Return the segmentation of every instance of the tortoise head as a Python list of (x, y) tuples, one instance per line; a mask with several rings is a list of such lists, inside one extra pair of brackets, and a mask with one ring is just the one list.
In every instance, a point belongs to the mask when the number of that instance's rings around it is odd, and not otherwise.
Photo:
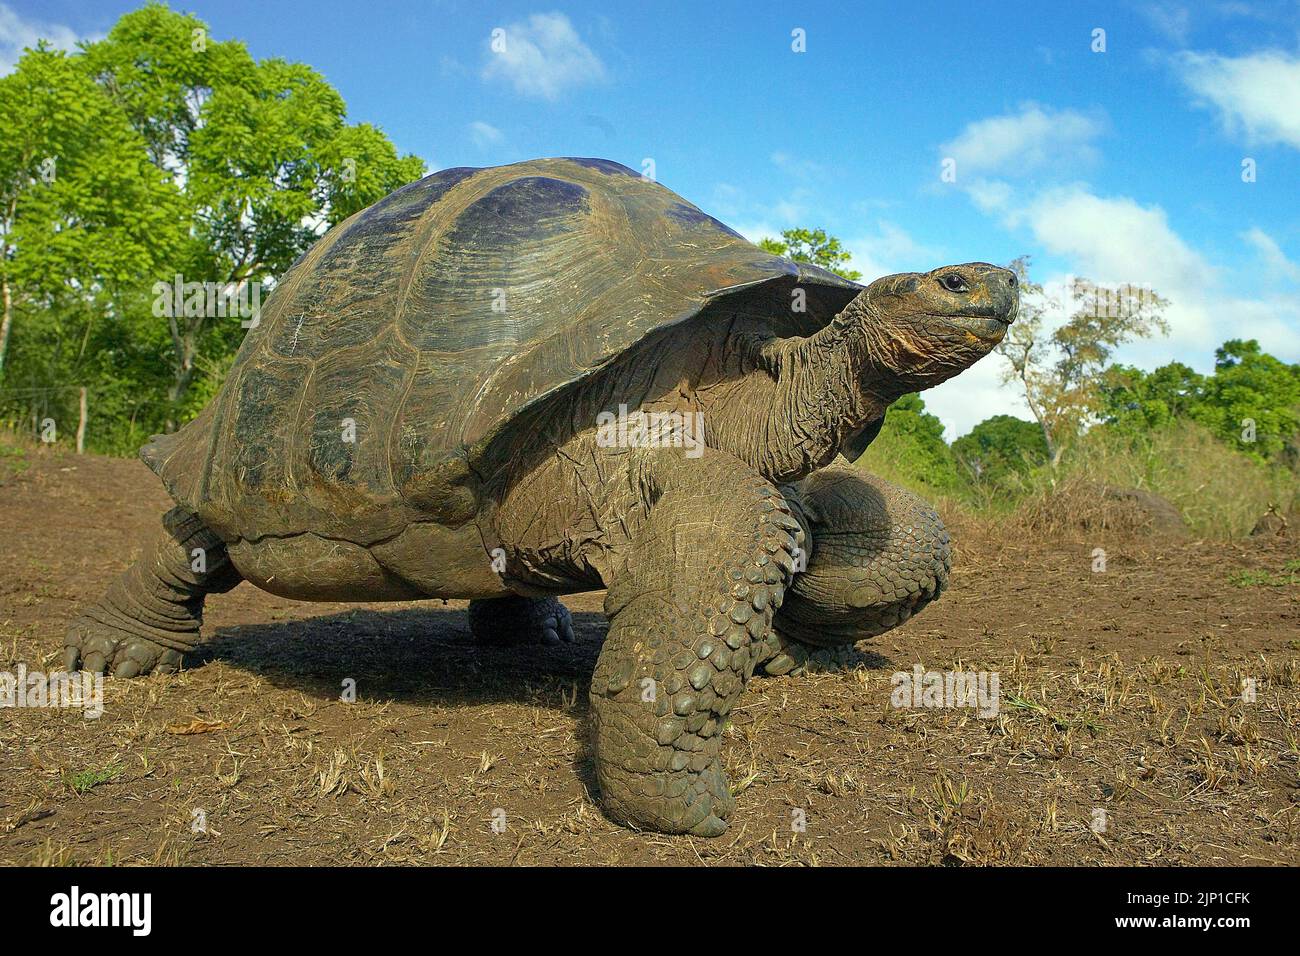
[(869, 378), (895, 379), (882, 390), (901, 393), (932, 387), (964, 370), (999, 344), (1018, 310), (1018, 284), (1015, 272), (989, 264), (976, 262), (942, 267), (927, 273), (905, 273), (883, 277), (870, 284), (845, 311), (845, 319), (859, 321), (867, 342)]

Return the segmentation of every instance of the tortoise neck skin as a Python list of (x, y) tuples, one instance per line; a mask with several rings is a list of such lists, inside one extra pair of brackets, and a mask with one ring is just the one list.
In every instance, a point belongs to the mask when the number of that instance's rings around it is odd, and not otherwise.
[[(710, 410), (718, 445), (754, 464), (773, 481), (794, 481), (831, 462), (850, 439), (883, 415), (887, 406), (904, 394), (933, 387), (971, 366), (999, 343), (1018, 308), (1017, 280), (1012, 272), (982, 262), (942, 267), (931, 272), (892, 275), (876, 280), (845, 307), (825, 328), (807, 338), (765, 339), (744, 338), (736, 344), (766, 376), (751, 377), (747, 390), (764, 392), (740, 403), (749, 410), (742, 421), (722, 407)], [(766, 417), (753, 415), (756, 408), (768, 408)]]

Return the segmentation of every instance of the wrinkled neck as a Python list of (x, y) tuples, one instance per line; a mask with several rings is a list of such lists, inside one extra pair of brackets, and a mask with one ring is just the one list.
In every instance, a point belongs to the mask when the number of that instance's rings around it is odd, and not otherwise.
[(887, 406), (916, 386), (900, 370), (906, 368), (906, 360), (897, 331), (890, 321), (874, 308), (866, 295), (860, 295), (835, 317), (829, 325), (807, 340), (809, 351), (808, 361), (812, 374), (824, 377), (830, 394), (835, 396), (850, 431), (879, 417)]
[(860, 296), (824, 328), (811, 336), (782, 339), (741, 338), (735, 342), (750, 373), (740, 380), (725, 402), (717, 402), (706, 410), (718, 446), (752, 464), (773, 481), (794, 481), (831, 462), (850, 438), (881, 417), (890, 403), (909, 390), (910, 384), (891, 370), (900, 357), (889, 349), (889, 335)]

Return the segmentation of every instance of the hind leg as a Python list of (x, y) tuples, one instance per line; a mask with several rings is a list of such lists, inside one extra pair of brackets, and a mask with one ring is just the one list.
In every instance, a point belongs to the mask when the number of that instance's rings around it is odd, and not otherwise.
[(763, 666), (767, 674), (786, 674), (810, 667), (831, 667), (851, 654), (853, 643), (899, 626), (945, 590), (950, 566), (949, 537), (934, 509), (914, 495), (851, 466), (835, 464), (784, 490), (813, 541), (806, 569), (797, 574), (774, 621), (768, 659)]
[(224, 542), (187, 510), (176, 506), (163, 517), (163, 530), (136, 562), (113, 583), (100, 601), (88, 607), (72, 624), (65, 639), (65, 669), (70, 672), (79, 669), (129, 678), (152, 671), (169, 672), (179, 668), (183, 654), (199, 646), (203, 603), (207, 593), (223, 593), (238, 585), (241, 577), (228, 558)]
[(478, 642), (490, 645), (558, 644), (562, 641), (572, 643), (574, 638), (570, 611), (555, 597), (535, 598), (513, 595), (497, 598), (471, 600), (469, 605), (468, 618), (471, 633)]

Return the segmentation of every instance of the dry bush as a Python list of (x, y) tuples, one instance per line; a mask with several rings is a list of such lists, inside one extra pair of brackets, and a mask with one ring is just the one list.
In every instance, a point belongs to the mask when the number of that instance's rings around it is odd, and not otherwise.
[(1202, 426), (1181, 421), (1168, 428), (1136, 436), (1118, 435), (1103, 428), (1094, 429), (1071, 447), (1057, 472), (1040, 468), (1016, 487), (975, 487), (962, 496), (925, 491), (913, 482), (899, 481), (931, 500), (961, 549), (970, 550), (978, 542), (1003, 538), (1009, 530), (1059, 538), (1070, 538), (1105, 531), (1121, 534), (1183, 533), (1172, 513), (1161, 514), (1161, 502), (1146, 497), (1153, 494), (1174, 507), (1190, 533), (1204, 539), (1233, 539), (1247, 536), (1271, 506), (1281, 515), (1294, 515), (1300, 504), (1300, 477), (1285, 467), (1268, 465), (1226, 444)]
[(1057, 538), (1069, 538), (1081, 533), (1091, 534), (1104, 531), (1125, 535), (1162, 533), (1169, 534), (1186, 533), (1178, 509), (1167, 510), (1167, 502), (1124, 493), (1076, 474), (1068, 474), (1053, 485), (1046, 485), (1025, 500), (1015, 516), (1015, 524), (1034, 532)]
[(1099, 433), (1094, 440), (1081, 442), (1071, 459), (1070, 472), (1113, 487), (1146, 489), (1167, 499), (1182, 512), (1193, 532), (1211, 538), (1245, 537), (1272, 503), (1289, 512), (1300, 497), (1300, 482), (1295, 473), (1279, 466), (1269, 466), (1221, 441), (1203, 426), (1186, 421), (1127, 441)]

